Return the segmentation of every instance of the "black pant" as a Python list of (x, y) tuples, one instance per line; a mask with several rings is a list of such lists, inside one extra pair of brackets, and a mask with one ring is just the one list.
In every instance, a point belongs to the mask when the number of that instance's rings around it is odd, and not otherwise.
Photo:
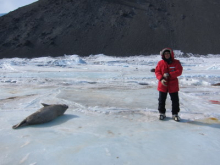
[[(173, 114), (178, 114), (180, 110), (179, 105), (179, 99), (178, 92), (174, 92), (176, 93), (169, 93), (170, 97), (171, 97), (172, 105), (172, 114), (175, 115)], [(160, 113), (166, 113), (165, 102), (166, 104), (167, 93), (161, 92), (159, 92), (159, 97), (158, 102), (159, 100), (158, 109)]]

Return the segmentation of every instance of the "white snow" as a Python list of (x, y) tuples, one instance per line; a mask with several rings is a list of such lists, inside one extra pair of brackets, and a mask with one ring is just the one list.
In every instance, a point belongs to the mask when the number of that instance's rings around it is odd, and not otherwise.
[[(176, 122), (171, 119), (171, 102), (169, 96), (166, 104), (168, 120), (159, 122), (157, 109), (158, 99), (157, 82), (154, 73), (149, 71), (155, 67), (160, 59), (160, 55), (123, 57), (112, 57), (100, 54), (87, 57), (80, 57), (76, 55), (67, 55), (55, 58), (47, 57), (28, 59), (14, 58), (0, 60), (0, 151), (0, 165), (18, 164), (33, 165), (45, 165), (49, 164), (58, 165), (133, 165), (157, 165), (161, 164), (186, 165), (192, 164), (207, 165), (217, 165), (220, 161), (220, 87), (212, 85), (220, 82), (220, 55), (210, 55), (206, 56), (189, 54), (186, 58), (181, 51), (176, 50), (175, 54), (181, 62), (184, 69), (183, 74), (179, 77), (180, 89), (180, 111), (181, 122)], [(41, 103), (53, 104), (60, 103), (69, 105), (65, 114), (49, 123), (24, 127), (15, 130), (11, 128), (26, 117), (42, 107)]]

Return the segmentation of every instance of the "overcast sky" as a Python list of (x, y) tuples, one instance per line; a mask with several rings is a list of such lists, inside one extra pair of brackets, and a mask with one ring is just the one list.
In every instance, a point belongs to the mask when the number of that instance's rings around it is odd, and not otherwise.
[(27, 5), (36, 1), (38, 0), (0, 0), (0, 13), (7, 13), (16, 9), (23, 6)]

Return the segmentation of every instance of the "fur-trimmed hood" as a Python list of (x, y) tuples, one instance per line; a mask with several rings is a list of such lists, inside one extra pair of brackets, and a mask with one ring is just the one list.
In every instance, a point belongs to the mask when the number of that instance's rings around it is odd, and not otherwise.
[(174, 60), (174, 53), (172, 49), (170, 48), (164, 48), (164, 49), (160, 51), (161, 58), (164, 59), (165, 59), (164, 54), (165, 51), (169, 51), (171, 55), (171, 59)]

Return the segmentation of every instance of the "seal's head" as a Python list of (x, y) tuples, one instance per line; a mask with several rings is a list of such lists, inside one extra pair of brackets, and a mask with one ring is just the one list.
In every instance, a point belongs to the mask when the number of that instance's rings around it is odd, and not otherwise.
[(52, 110), (56, 111), (58, 116), (63, 115), (66, 110), (68, 109), (68, 105), (64, 104), (56, 104), (52, 105), (48, 108), (54, 109)]
[(68, 109), (68, 105), (64, 104), (61, 104), (61, 105), (63, 108)]

